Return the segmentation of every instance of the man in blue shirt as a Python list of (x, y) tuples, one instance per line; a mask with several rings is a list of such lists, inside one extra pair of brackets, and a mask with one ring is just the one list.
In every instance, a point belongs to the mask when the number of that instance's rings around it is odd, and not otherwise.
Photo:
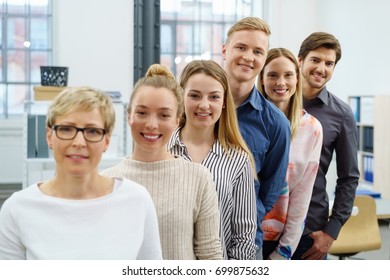
[(282, 188), (286, 183), (286, 174), (288, 162), (291, 135), (289, 122), (283, 113), (261, 95), (255, 86), (256, 78), (262, 69), (268, 54), (270, 29), (268, 24), (260, 18), (254, 17), (247, 17), (234, 24), (228, 31), (226, 41), (222, 48), (222, 54), (225, 61), (225, 68), (237, 109), (237, 114), (241, 132), (252, 152), (255, 159), (258, 178), (255, 187), (257, 198), (257, 226), (256, 243), (258, 247), (257, 259), (262, 259), (262, 253), (263, 234), (261, 230), (261, 222), (266, 213), (270, 211), (280, 194)]

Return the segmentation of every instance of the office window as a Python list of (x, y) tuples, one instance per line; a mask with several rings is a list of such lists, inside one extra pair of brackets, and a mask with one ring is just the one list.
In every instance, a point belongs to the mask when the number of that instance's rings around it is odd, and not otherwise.
[(263, 0), (165, 0), (161, 2), (161, 56), (160, 54), (161, 63), (169, 68), (178, 78), (186, 64), (194, 59), (212, 59), (222, 65), (221, 48), (226, 36), (227, 31), (234, 22), (243, 17), (250, 16), (254, 16), (263, 17)]
[(52, 58), (51, 29), (52, 21), (51, 0), (0, 0), (0, 118), (19, 118), (23, 115), (24, 101), (31, 99), (33, 94), (32, 87), (40, 84), (40, 65), (50, 65)]

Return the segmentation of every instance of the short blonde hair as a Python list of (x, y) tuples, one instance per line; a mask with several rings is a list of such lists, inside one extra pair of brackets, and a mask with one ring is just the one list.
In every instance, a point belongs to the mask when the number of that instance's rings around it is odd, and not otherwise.
[(98, 108), (102, 116), (104, 123), (104, 128), (107, 132), (110, 135), (114, 128), (115, 122), (115, 112), (111, 98), (103, 91), (89, 87), (69, 87), (62, 91), (53, 101), (48, 110), (46, 121), (46, 127), (51, 128), (55, 123), (56, 119), (60, 116), (67, 115), (79, 111), (90, 111), (96, 108)]
[(227, 36), (225, 44), (227, 44), (229, 41), (233, 33), (243, 30), (253, 30), (262, 31), (266, 33), (270, 37), (271, 33), (270, 27), (267, 22), (260, 18), (256, 17), (246, 17), (238, 21), (233, 25), (230, 28), (227, 33)]

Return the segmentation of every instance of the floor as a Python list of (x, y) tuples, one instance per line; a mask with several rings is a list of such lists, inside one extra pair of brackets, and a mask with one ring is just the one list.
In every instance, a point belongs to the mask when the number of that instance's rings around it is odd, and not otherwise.
[[(390, 260), (390, 227), (389, 225), (390, 221), (380, 220), (379, 223), (381, 233), (382, 243), (381, 249), (372, 251), (364, 252), (360, 253), (347, 259), (354, 260)], [(21, 185), (15, 184), (13, 185), (0, 185), (0, 208), (3, 203), (13, 192), (22, 189)], [(329, 259), (333, 260), (337, 260), (337, 257), (329, 255)]]
[(22, 185), (20, 184), (7, 184), (9, 185), (0, 184), (0, 207), (1, 207), (4, 201), (14, 192), (22, 189)]

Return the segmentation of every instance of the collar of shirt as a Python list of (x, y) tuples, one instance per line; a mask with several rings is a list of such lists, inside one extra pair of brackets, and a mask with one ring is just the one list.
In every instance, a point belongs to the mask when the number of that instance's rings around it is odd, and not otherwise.
[[(168, 150), (170, 150), (175, 146), (176, 146), (180, 147), (181, 153), (181, 154), (188, 153), (186, 147), (179, 137), (181, 128), (177, 128), (173, 133), (171, 138), (167, 146)], [(223, 149), (223, 148), (219, 141), (216, 139), (213, 144), (211, 150), (211, 152), (218, 156), (222, 156), (224, 152)]]
[(184, 147), (184, 144), (180, 141), (179, 136), (180, 128), (177, 128), (173, 133), (167, 145), (167, 149), (169, 150), (173, 149), (171, 148), (176, 145)]
[(263, 101), (262, 99), (265, 99), (257, 89), (255, 86), (254, 86), (249, 96), (239, 107), (243, 106), (249, 103), (251, 106), (257, 110), (262, 111), (263, 109), (263, 105), (262, 107)]
[(308, 100), (303, 99), (304, 105), (314, 105), (320, 103), (327, 105), (328, 105), (329, 101), (329, 95), (326, 87), (324, 87), (315, 98)]

